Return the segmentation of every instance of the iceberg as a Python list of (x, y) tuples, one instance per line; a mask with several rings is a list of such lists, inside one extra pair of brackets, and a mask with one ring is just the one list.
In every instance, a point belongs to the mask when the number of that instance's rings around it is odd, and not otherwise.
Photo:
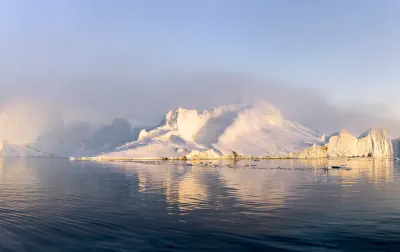
[(317, 132), (290, 120), (286, 120), (274, 106), (264, 102), (223, 106), (210, 110), (199, 111), (180, 108), (167, 112), (160, 124), (154, 128), (141, 131), (137, 140), (120, 146), (114, 151), (102, 154), (97, 157), (107, 159), (120, 158), (171, 158), (194, 159), (208, 159), (242, 157), (288, 157), (291, 153), (300, 151), (311, 146), (320, 140), (321, 135)]
[(394, 153), (392, 146), (392, 141), (387, 138), (387, 134), (385, 130), (380, 128), (375, 128), (367, 131), (361, 135), (357, 138), (345, 130), (330, 136), (327, 145), (327, 157), (333, 158), (340, 157), (362, 157), (385, 158), (393, 157)]
[(236, 158), (294, 158), (301, 159), (357, 157), (388, 158), (398, 155), (395, 150), (400, 150), (400, 140), (397, 145), (388, 139), (386, 131), (380, 128), (371, 129), (362, 134), (357, 138), (345, 130), (329, 135), (324, 135), (301, 125), (296, 122), (285, 119), (276, 107), (264, 102), (247, 105), (243, 104), (217, 107), (211, 110), (197, 111), (180, 108), (168, 112), (158, 126), (151, 129), (141, 131), (137, 140), (119, 147), (114, 151), (100, 155), (96, 158), (104, 159), (125, 158), (138, 158), (201, 159)]
[(42, 104), (14, 103), (0, 111), (0, 156), (34, 157), (71, 157), (70, 160), (147, 159), (214, 159), (231, 158), (235, 159), (246, 158), (294, 158), (301, 159), (357, 157), (387, 158), (400, 156), (400, 139), (389, 140), (385, 130), (379, 128), (371, 129), (356, 137), (345, 130), (329, 135), (321, 134), (294, 121), (285, 119), (278, 109), (266, 102), (257, 102), (249, 104), (234, 104), (201, 111), (181, 108), (168, 111), (157, 126), (140, 130), (132, 125), (128, 119), (118, 118), (107, 124), (95, 124), (88, 122), (65, 123), (57, 110), (50, 109)]
[(309, 159), (322, 158), (326, 158), (328, 157), (327, 150), (328, 152), (328, 148), (326, 145), (322, 145), (317, 143), (315, 144), (314, 144), (310, 147), (306, 148), (303, 150), (297, 153), (293, 153), (289, 156), (292, 158), (301, 159)]

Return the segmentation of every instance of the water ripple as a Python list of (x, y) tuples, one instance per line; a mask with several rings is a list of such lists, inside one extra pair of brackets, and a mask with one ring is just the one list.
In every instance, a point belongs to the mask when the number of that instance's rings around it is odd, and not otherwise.
[(3, 159), (0, 163), (0, 251), (36, 252), (52, 251), (234, 251), (396, 251), (400, 245), (400, 167), (395, 163), (384, 161), (351, 161), (352, 171), (324, 172), (321, 168), (327, 161), (312, 161), (274, 160), (257, 162), (255, 167), (251, 161), (232, 163), (217, 162), (211, 166), (204, 167), (200, 165), (188, 166), (178, 162), (160, 164), (112, 163), (103, 164), (78, 162), (74, 163), (56, 159)]

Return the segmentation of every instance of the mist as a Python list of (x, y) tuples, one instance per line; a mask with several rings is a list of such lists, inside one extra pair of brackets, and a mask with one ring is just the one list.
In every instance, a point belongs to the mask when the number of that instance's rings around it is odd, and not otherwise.
[[(264, 100), (276, 106), (287, 119), (293, 120), (323, 133), (332, 133), (345, 128), (357, 136), (370, 127), (386, 127), (392, 137), (400, 136), (400, 123), (396, 115), (387, 116), (390, 110), (381, 104), (353, 103), (358, 105), (342, 107), (335, 104), (328, 95), (321, 93), (317, 90), (297, 87), (272, 78), (254, 76), (250, 74), (221, 71), (212, 71), (192, 72), (167, 68), (151, 71), (142, 69), (135, 71), (130, 71), (114, 73), (105, 71), (91, 72), (77, 76), (69, 76), (67, 72), (59, 75), (49, 73), (48, 77), (24, 79), (16, 85), (10, 85), (4, 89), (1, 98), (1, 104), (5, 105), (16, 100), (34, 102), (45, 103), (52, 107), (57, 107), (65, 122), (82, 121), (87, 121), (109, 123), (115, 118), (125, 118), (137, 125), (156, 125), (168, 110), (180, 107), (192, 109), (209, 109), (216, 106), (237, 103), (246, 103), (258, 100)], [(8, 83), (4, 78), (1, 83)]]
[[(275, 15), (289, 7), (264, 2), (235, 4), (230, 1), (211, 6), (206, 3), (165, 4), (162, 0), (156, 5), (144, 1), (140, 4), (129, 1), (120, 4), (76, 1), (34, 3), (9, 1), (0, 8), (2, 42), (0, 48), (0, 108), (7, 111), (15, 101), (23, 102), (30, 112), (18, 112), (20, 116), (29, 115), (27, 122), (19, 126), (29, 128), (29, 121), (41, 129), (46, 127), (40, 121), (61, 120), (67, 124), (78, 121), (109, 125), (115, 118), (126, 118), (133, 126), (157, 125), (167, 111), (179, 107), (194, 109), (207, 109), (221, 105), (263, 100), (276, 106), (286, 118), (327, 134), (346, 129), (357, 136), (370, 127), (386, 127), (392, 137), (400, 136), (400, 118), (385, 105), (396, 105), (387, 100), (386, 96), (395, 97), (396, 90), (393, 84), (398, 77), (397, 64), (397, 25), (389, 26), (385, 17), (398, 17), (395, 8), (374, 8), (381, 18), (371, 19), (370, 12), (365, 12), (354, 26), (347, 26), (354, 21), (353, 11), (343, 12), (342, 6), (324, 8), (315, 5), (305, 8), (306, 12), (298, 11), (299, 5), (294, 8), (296, 16), (288, 13)], [(375, 28), (378, 35), (371, 39), (371, 25)], [(50, 114), (43, 106), (58, 109)], [(370, 92), (356, 92), (359, 87)], [(349, 97), (354, 100), (336, 102)], [(380, 104), (369, 103), (380, 99)], [(46, 115), (57, 113), (49, 119)], [(357, 5), (357, 14), (362, 13)], [(264, 10), (270, 11), (268, 16)]]

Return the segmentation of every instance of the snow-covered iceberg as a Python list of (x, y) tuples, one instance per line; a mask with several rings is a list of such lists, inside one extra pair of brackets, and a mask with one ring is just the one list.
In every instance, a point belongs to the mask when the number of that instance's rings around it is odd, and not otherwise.
[(392, 146), (392, 141), (387, 138), (387, 132), (383, 129), (370, 129), (357, 138), (348, 132), (344, 130), (338, 133), (334, 134), (330, 136), (327, 145), (327, 156), (331, 158), (340, 157), (365, 157), (384, 158), (393, 156), (394, 154)]
[(142, 130), (137, 140), (121, 146), (114, 151), (100, 155), (99, 158), (177, 158), (200, 159), (211, 159), (236, 156), (249, 157), (287, 157), (292, 153), (299, 152), (306, 148), (313, 146), (321, 137), (319, 133), (292, 121), (286, 120), (277, 109), (268, 103), (261, 102), (248, 105), (237, 105), (223, 106), (210, 110), (199, 111), (180, 108), (168, 112), (158, 127), (148, 130)]
[(299, 152), (291, 153), (290, 156), (291, 158), (302, 159), (322, 158), (326, 158), (328, 157), (327, 153), (328, 147), (324, 144), (320, 142), (321, 143), (316, 143), (309, 147)]
[(126, 158), (162, 158), (205, 159), (230, 158), (297, 158), (301, 159), (318, 158), (364, 157), (383, 158), (389, 158), (398, 155), (400, 148), (389, 140), (385, 129), (370, 129), (357, 138), (345, 130), (328, 136), (322, 135), (316, 131), (307, 128), (295, 122), (285, 119), (277, 109), (268, 103), (263, 102), (247, 105), (239, 105), (223, 106), (210, 110), (199, 111), (180, 108), (176, 110), (172, 110), (167, 113), (161, 123), (157, 127), (147, 130), (142, 130), (137, 141), (131, 142), (119, 147), (114, 151), (97, 156), (101, 159)]
[(222, 106), (209, 110), (200, 111), (180, 108), (167, 112), (158, 126), (138, 131), (126, 118), (115, 119), (112, 123), (99, 125), (88, 122), (65, 123), (58, 111), (41, 104), (15, 103), (0, 110), (0, 156), (19, 156), (72, 157), (84, 159), (206, 159), (233, 158), (299, 158), (303, 159), (316, 158), (363, 157), (384, 158), (400, 156), (400, 140), (389, 140), (384, 129), (370, 129), (357, 138), (345, 130), (331, 135), (323, 135), (296, 122), (285, 119), (277, 108), (265, 102)]

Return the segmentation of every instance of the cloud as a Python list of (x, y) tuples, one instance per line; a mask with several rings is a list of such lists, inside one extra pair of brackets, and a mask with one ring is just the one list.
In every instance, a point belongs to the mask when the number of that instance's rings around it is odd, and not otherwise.
[(56, 101), (63, 109), (64, 117), (70, 121), (75, 120), (106, 120), (110, 122), (114, 117), (123, 117), (137, 120), (147, 125), (158, 123), (168, 110), (180, 107), (199, 109), (211, 108), (219, 105), (264, 100), (271, 103), (280, 109), (285, 117), (322, 132), (331, 133), (344, 128), (357, 135), (370, 127), (386, 127), (393, 136), (400, 136), (400, 126), (399, 119), (394, 116), (382, 116), (391, 112), (386, 107), (360, 103), (350, 104), (344, 108), (333, 104), (328, 97), (321, 95), (317, 90), (295, 87), (270, 79), (261, 78), (244, 73), (217, 71), (193, 72), (167, 68), (153, 69), (146, 66), (134, 68), (130, 72), (128, 65), (120, 65), (112, 69), (120, 68), (118, 71), (107, 71), (105, 66), (79, 74), (59, 73), (51, 73), (40, 78), (22, 78), (14, 87), (10, 86), (3, 92), (2, 103), (7, 103), (7, 92), (16, 96), (28, 97), (34, 99)]

